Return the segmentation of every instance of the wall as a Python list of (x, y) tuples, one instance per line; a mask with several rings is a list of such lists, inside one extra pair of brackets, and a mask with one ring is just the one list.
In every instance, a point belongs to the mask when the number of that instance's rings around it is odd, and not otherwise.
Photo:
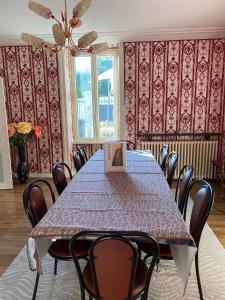
[[(28, 142), (28, 159), (31, 173), (50, 173), (53, 164), (57, 161), (63, 160), (62, 126), (61, 123), (61, 110), (59, 84), (58, 59), (57, 55), (44, 52), (33, 48), (29, 46), (16, 46), (14, 47), (0, 47), (0, 76), (4, 77), (6, 97), (6, 103), (8, 122), (28, 121), (36, 125), (40, 125), (42, 129), (42, 135), (40, 139), (35, 139)], [(12, 162), (13, 168), (15, 171), (16, 162), (17, 158), (16, 149), (12, 149)]]
[[(225, 157), (225, 136), (224, 99), (224, 87), (225, 39), (218, 40), (198, 40), (124, 43), (124, 79), (126, 126), (126, 138), (135, 141), (137, 140), (137, 134), (146, 132), (155, 133), (171, 133), (175, 132), (196, 133), (223, 133), (223, 153)], [(13, 122), (25, 120), (42, 127), (42, 137), (38, 140), (31, 140), (28, 145), (28, 156), (31, 173), (50, 173), (52, 165), (58, 160), (63, 160), (62, 123), (58, 59), (56, 55), (51, 55), (28, 46), (16, 46), (14, 47), (0, 47), (0, 76), (4, 77), (6, 92), (6, 102), (8, 121)], [(12, 163), (15, 171), (17, 156), (14, 148), (12, 152)], [(91, 155), (99, 145), (88, 145), (87, 150)]]
[(189, 133), (193, 134), (202, 133), (222, 133), (223, 129), (224, 86), (225, 40), (221, 39), (218, 40), (201, 40), (173, 41), (124, 43), (125, 85), (126, 119), (126, 138), (135, 142), (137, 141), (137, 135), (141, 133)]

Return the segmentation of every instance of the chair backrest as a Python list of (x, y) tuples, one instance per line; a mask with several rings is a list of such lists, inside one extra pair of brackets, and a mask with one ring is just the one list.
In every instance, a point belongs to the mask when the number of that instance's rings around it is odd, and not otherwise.
[(219, 172), (218, 176), (219, 174), (220, 179), (222, 192), (222, 196), (224, 195), (225, 183), (225, 159), (223, 159), (222, 158)]
[(166, 162), (165, 173), (166, 178), (168, 183), (171, 188), (172, 184), (172, 183), (174, 175), (177, 165), (178, 160), (178, 156), (176, 152), (174, 151), (169, 154), (169, 155)]
[(70, 179), (72, 179), (72, 175), (71, 171), (69, 167), (66, 163), (62, 162), (57, 162), (53, 167), (52, 171), (53, 179), (56, 189), (58, 193), (59, 196), (67, 186), (67, 180), (66, 175), (64, 169), (65, 168), (67, 169)]
[(166, 161), (168, 157), (169, 153), (169, 147), (166, 143), (165, 146), (164, 144), (160, 150), (160, 152), (158, 162), (160, 166), (163, 171), (165, 170)]
[(83, 167), (84, 163), (83, 159), (81, 155), (80, 151), (75, 151), (73, 154), (73, 156), (74, 166), (77, 172)]
[(126, 142), (126, 146), (127, 150), (135, 150), (136, 148), (135, 143), (129, 140), (119, 140), (119, 142)]
[(126, 140), (127, 151), (128, 150), (135, 150), (136, 148), (135, 144), (133, 144), (135, 143), (129, 140)]
[(200, 240), (202, 232), (202, 231), (210, 213), (213, 205), (214, 199), (214, 193), (209, 183), (204, 180), (198, 179), (191, 184), (189, 191), (190, 194), (190, 192), (196, 184), (200, 184), (200, 186), (197, 191), (193, 199), (194, 204), (193, 205), (190, 222), (190, 232), (192, 236), (195, 241), (197, 248), (199, 245)]
[(23, 196), (23, 202), (25, 211), (27, 215), (32, 226), (33, 227), (35, 227), (39, 221), (40, 221), (47, 211), (48, 210), (44, 194), (42, 189), (39, 184), (41, 183), (45, 185), (48, 189), (51, 195), (51, 199), (53, 203), (55, 202), (55, 198), (54, 193), (49, 183), (44, 179), (36, 179), (27, 185), (24, 191)]
[(131, 240), (134, 238), (140, 238), (149, 243), (150, 247), (149, 248), (153, 257), (148, 270), (145, 285), (144, 295), (148, 295), (148, 290), (151, 277), (159, 252), (159, 246), (155, 239), (145, 233), (139, 232), (124, 232), (112, 231), (108, 232), (98, 231), (85, 231), (77, 234), (70, 240), (70, 251), (74, 261), (77, 271), (81, 289), (83, 291), (84, 287), (79, 259), (75, 256), (76, 248), (76, 244), (78, 240), (88, 236), (91, 237), (97, 237), (92, 243), (88, 252), (88, 258), (90, 262), (92, 276), (93, 280), (96, 299), (108, 299), (106, 300), (122, 299), (133, 300), (132, 295), (137, 263), (139, 255), (137, 245)]
[(184, 220), (186, 217), (186, 208), (187, 204), (189, 187), (191, 182), (191, 180), (193, 173), (193, 169), (192, 165), (184, 165), (180, 172), (176, 187), (175, 200), (177, 203), (180, 211), (182, 215), (185, 212)]
[(86, 152), (84, 148), (85, 147), (79, 146), (78, 147), (78, 151), (80, 152), (84, 163), (86, 163), (88, 159), (87, 156)]

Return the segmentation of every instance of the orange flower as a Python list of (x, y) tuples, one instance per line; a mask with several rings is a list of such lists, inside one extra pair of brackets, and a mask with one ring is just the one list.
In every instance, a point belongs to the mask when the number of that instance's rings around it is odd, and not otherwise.
[(15, 131), (14, 124), (8, 124), (8, 136), (11, 137), (14, 135)]
[(36, 137), (39, 138), (41, 135), (41, 127), (39, 126), (33, 126), (33, 129)]

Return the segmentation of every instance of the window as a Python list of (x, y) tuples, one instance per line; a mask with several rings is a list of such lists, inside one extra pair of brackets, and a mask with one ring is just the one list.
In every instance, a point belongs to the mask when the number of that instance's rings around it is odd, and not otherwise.
[(103, 54), (88, 56), (80, 56), (74, 58), (75, 88), (75, 103), (74, 122), (75, 142), (80, 143), (94, 143), (103, 142), (107, 140), (113, 140), (119, 138), (118, 134), (119, 128), (118, 124), (119, 120), (119, 99), (118, 76), (118, 52), (110, 50)]

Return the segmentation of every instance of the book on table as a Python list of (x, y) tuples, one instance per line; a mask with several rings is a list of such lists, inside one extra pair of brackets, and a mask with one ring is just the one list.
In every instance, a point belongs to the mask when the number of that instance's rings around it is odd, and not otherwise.
[(126, 142), (121, 141), (115, 142), (117, 141), (111, 141), (113, 142), (108, 142), (104, 143), (104, 168), (105, 172), (125, 172), (126, 170)]

